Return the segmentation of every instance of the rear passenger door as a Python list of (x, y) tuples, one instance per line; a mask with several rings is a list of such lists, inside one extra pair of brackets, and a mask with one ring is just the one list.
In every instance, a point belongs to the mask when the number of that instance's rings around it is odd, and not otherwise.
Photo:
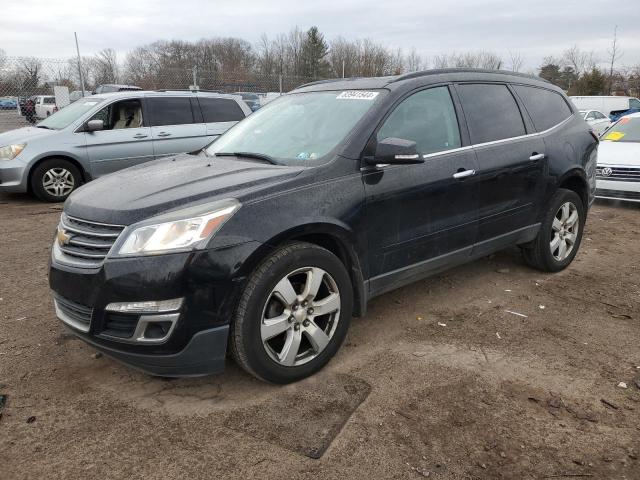
[(156, 158), (199, 150), (207, 144), (206, 127), (198, 112), (194, 112), (193, 104), (197, 109), (196, 100), (187, 96), (174, 97), (160, 96), (148, 96), (146, 100), (150, 120), (154, 154)]
[(245, 118), (245, 114), (236, 101), (228, 98), (217, 98), (200, 96), (197, 100), (200, 106), (204, 122), (206, 126), (206, 131), (209, 141), (213, 140), (230, 128), (239, 121)]
[(510, 245), (518, 235), (525, 233), (528, 227), (536, 223), (540, 200), (543, 194), (546, 167), (545, 146), (542, 139), (532, 133), (530, 124), (527, 128), (521, 110), (511, 90), (504, 84), (478, 83), (465, 83), (456, 86), (467, 122), (471, 142), (476, 153), (478, 165), (477, 175), (479, 184), (479, 210), (478, 243), (473, 254), (482, 254), (484, 249), (491, 251), (502, 246)]

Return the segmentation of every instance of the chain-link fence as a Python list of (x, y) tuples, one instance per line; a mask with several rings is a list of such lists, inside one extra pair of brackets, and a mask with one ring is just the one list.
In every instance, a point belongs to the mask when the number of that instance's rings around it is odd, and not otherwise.
[(0, 57), (0, 132), (34, 124), (68, 104), (82, 97), (82, 93), (90, 95), (103, 84), (119, 84), (134, 85), (146, 90), (179, 89), (198, 89), (226, 93), (249, 92), (256, 93), (265, 101), (280, 93), (286, 92), (316, 79), (302, 76), (273, 74), (267, 75), (247, 69), (232, 72), (206, 68), (201, 66), (160, 68), (129, 68), (125, 73), (117, 66), (94, 65), (80, 61), (80, 69), (76, 58), (60, 59), (29, 57)]

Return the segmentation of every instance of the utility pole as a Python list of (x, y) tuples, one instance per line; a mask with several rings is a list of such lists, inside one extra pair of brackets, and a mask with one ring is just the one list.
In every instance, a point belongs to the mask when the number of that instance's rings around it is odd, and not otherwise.
[(614, 34), (613, 39), (612, 46), (609, 52), (611, 60), (610, 62), (609, 83), (609, 96), (612, 92), (613, 82), (614, 64), (616, 59), (620, 57), (620, 53), (618, 48), (617, 39), (617, 30), (618, 26), (616, 25), (614, 29)]
[(81, 86), (82, 94), (83, 99), (85, 95), (85, 86), (84, 79), (82, 71), (81, 57), (80, 55), (78, 41), (77, 32), (74, 32), (76, 47), (77, 51), (77, 55), (78, 69)]
[(345, 61), (343, 58), (342, 63), (342, 78), (345, 78)]

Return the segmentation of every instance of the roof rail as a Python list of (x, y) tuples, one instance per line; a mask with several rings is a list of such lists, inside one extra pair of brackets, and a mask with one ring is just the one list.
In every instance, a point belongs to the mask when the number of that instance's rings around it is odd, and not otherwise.
[(215, 93), (228, 95), (232, 95), (232, 93), (228, 93), (217, 90), (197, 89), (156, 89), (155, 92), (190, 92), (197, 93), (201, 92), (206, 93)]
[(398, 82), (399, 81), (432, 75), (452, 73), (458, 73), (471, 72), (475, 73), (504, 74), (537, 80), (549, 83), (547, 80), (537, 76), (523, 73), (503, 70), (497, 70), (473, 68), (458, 67), (460, 68), (455, 68), (435, 69), (409, 73), (400, 75), (391, 81), (390, 83)]
[(296, 89), (315, 85), (335, 82), (348, 81), (355, 80), (359, 80), (367, 78), (368, 77), (351, 77), (347, 78), (339, 78), (320, 80), (315, 81), (300, 85), (296, 87)]

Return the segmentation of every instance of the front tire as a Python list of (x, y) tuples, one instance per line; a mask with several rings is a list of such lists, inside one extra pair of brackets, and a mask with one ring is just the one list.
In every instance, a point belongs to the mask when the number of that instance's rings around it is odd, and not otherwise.
[(575, 192), (565, 189), (558, 189), (549, 202), (536, 239), (529, 245), (524, 248), (524, 257), (528, 264), (537, 269), (548, 272), (556, 272), (564, 269), (572, 262), (576, 255), (580, 245), (586, 218), (586, 212), (582, 200)]
[(31, 177), (31, 188), (36, 197), (43, 201), (50, 202), (63, 202), (81, 183), (82, 178), (79, 170), (74, 164), (67, 160), (54, 158), (46, 160), (38, 165), (34, 170)]
[(265, 259), (249, 279), (243, 292), (231, 327), (230, 338), (231, 352), (235, 360), (244, 370), (262, 380), (282, 384), (293, 382), (309, 376), (318, 371), (334, 356), (346, 336), (352, 313), (352, 286), (346, 268), (336, 256), (324, 248), (309, 243), (295, 242), (284, 246)]

